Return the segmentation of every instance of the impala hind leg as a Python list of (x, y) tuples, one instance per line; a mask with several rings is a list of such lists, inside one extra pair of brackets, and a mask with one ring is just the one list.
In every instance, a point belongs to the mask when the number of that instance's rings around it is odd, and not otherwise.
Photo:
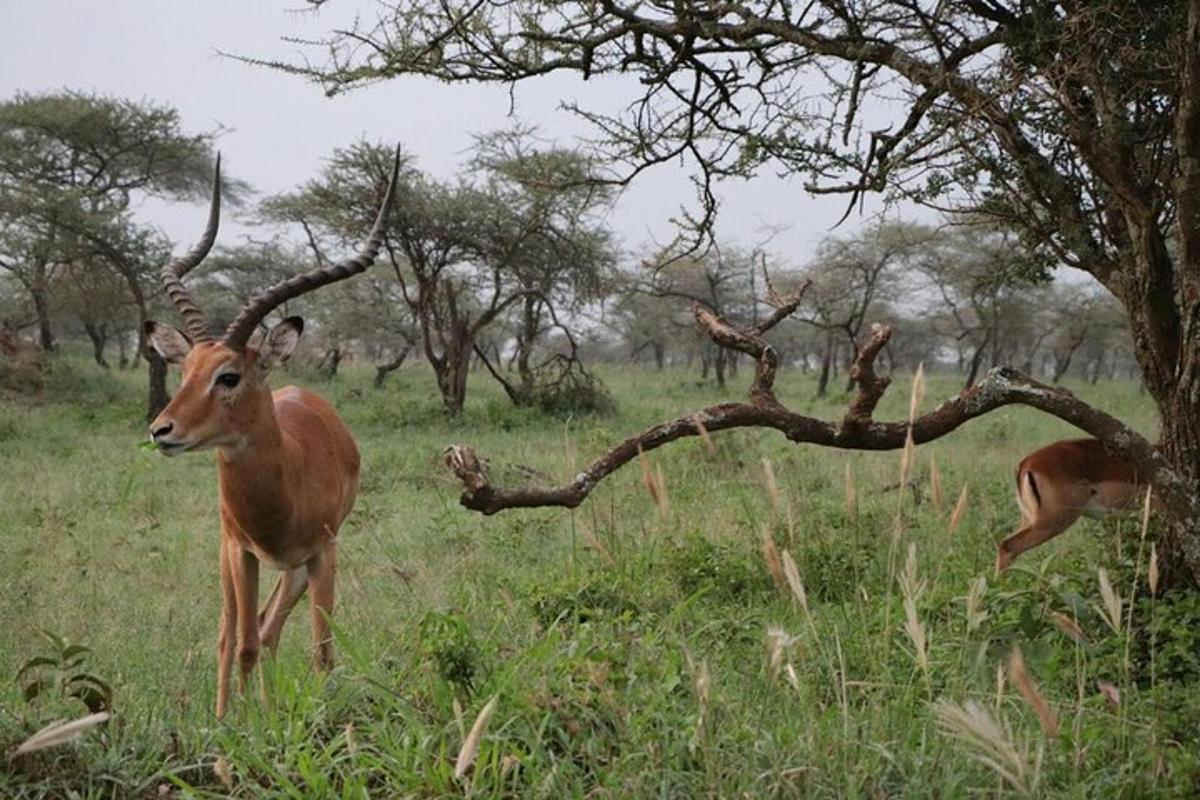
[(317, 669), (327, 670), (333, 666), (333, 648), (329, 622), (334, 606), (334, 592), (336, 572), (336, 545), (331, 542), (324, 550), (308, 562), (308, 584), (312, 619), (314, 664)]
[(1033, 519), (1024, 521), (1021, 528), (1001, 543), (998, 550), (995, 569), (997, 574), (1004, 572), (1020, 554), (1041, 544), (1063, 532), (1078, 520), (1081, 513), (1080, 508), (1065, 508), (1055, 513), (1042, 513), (1035, 515)]
[(258, 617), (261, 644), (272, 653), (276, 650), (284, 623), (307, 588), (308, 570), (304, 565), (281, 573)]

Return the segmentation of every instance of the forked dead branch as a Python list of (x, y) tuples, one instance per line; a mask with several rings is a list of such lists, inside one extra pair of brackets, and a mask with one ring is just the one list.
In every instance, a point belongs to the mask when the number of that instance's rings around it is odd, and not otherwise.
[[(805, 286), (784, 298), (772, 292), (769, 300), (775, 311), (765, 321), (752, 328), (738, 329), (700, 303), (691, 307), (699, 326), (718, 346), (743, 352), (757, 362), (746, 402), (716, 404), (654, 426), (615, 445), (562, 486), (501, 488), (491, 484), (485, 463), (467, 443), (446, 448), (445, 460), (464, 486), (459, 502), (466, 508), (490, 515), (509, 508), (577, 507), (603, 479), (639, 455), (679, 439), (738, 428), (767, 428), (779, 431), (792, 442), (855, 450), (892, 450), (904, 447), (909, 428), (908, 421), (878, 422), (872, 417), (891, 380), (875, 372), (875, 359), (891, 337), (890, 327), (875, 323), (868, 340), (860, 347), (850, 371), (857, 390), (841, 421), (827, 421), (795, 413), (779, 401), (773, 387), (779, 363), (777, 351), (762, 337), (798, 309)], [(984, 379), (912, 421), (912, 436), (917, 445), (948, 435), (967, 422), (1008, 404), (1024, 404), (1056, 416), (1101, 440), (1112, 454), (1123, 457), (1148, 476), (1166, 503), (1188, 508), (1195, 504), (1166, 461), (1148, 440), (1108, 413), (1088, 405), (1063, 388), (1043, 384), (1014, 369), (1000, 366), (989, 371)]]

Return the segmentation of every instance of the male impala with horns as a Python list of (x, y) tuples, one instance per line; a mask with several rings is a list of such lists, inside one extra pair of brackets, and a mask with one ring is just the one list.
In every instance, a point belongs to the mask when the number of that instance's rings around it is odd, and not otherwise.
[[(253, 345), (249, 340), (265, 317), (284, 301), (364, 271), (377, 257), (396, 184), (399, 156), (366, 245), (356, 257), (293, 277), (253, 296), (219, 340), (212, 336), (205, 316), (182, 282), (183, 276), (203, 260), (214, 242), (219, 220), (220, 168), (218, 157), (208, 224), (201, 240), (191, 251), (162, 268), (162, 286), (183, 318), (185, 330), (147, 321), (145, 334), (167, 362), (182, 365), (182, 383), (176, 396), (151, 424), (151, 437), (162, 453), (169, 456), (202, 449), (215, 449), (219, 483), (221, 616), (218, 641), (217, 717), (223, 716), (228, 705), (230, 669), (236, 652), (243, 691), (262, 644), (274, 650), (287, 616), (307, 588), (310, 596), (315, 665), (327, 669), (333, 661), (328, 617), (333, 610), (337, 532), (354, 504), (359, 482), (359, 454), (352, 435), (326, 400), (292, 385), (271, 393), (265, 380), (273, 367), (289, 359), (303, 328), (302, 319), (286, 318)], [(259, 562), (282, 571), (261, 612), (257, 606)]]

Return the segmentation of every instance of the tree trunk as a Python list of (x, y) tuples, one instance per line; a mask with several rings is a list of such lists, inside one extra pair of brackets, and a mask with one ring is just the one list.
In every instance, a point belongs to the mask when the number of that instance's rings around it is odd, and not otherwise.
[(986, 340), (975, 349), (969, 364), (967, 374), (964, 383), (964, 389), (969, 387), (975, 384), (985, 353), (988, 341)]
[(657, 341), (652, 343), (656, 368), (659, 372), (664, 369), (665, 357), (665, 348), (662, 343)]
[(436, 378), (446, 412), (451, 416), (458, 416), (463, 412), (472, 351), (472, 341), (465, 325), (458, 325), (448, 336), (445, 351), (439, 363), (435, 365)]
[(85, 331), (91, 341), (93, 348), (93, 356), (96, 364), (105, 369), (109, 369), (110, 366), (105, 357), (104, 352), (108, 340), (107, 331), (107, 326), (103, 323), (98, 324), (87, 322), (84, 326)]
[(373, 384), (375, 389), (382, 389), (387, 377), (393, 372), (402, 366), (412, 348), (412, 345), (405, 345), (396, 355), (391, 361), (376, 366), (376, 371)]
[(340, 346), (335, 345), (325, 352), (318, 366), (318, 370), (324, 372), (327, 379), (331, 380), (337, 376), (339, 367), (344, 354)]
[(722, 390), (726, 388), (726, 352), (724, 348), (719, 348), (714, 359), (714, 369), (718, 388)]
[(1160, 436), (1157, 446), (1169, 462), (1184, 491), (1174, 491), (1172, 501), (1160, 496), (1166, 521), (1157, 543), (1163, 586), (1200, 585), (1200, 511), (1194, 499), (1200, 494), (1200, 295), (1193, 282), (1176, 294), (1169, 283), (1171, 274), (1196, 275), (1197, 264), (1182, 253), (1174, 265), (1162, 237), (1138, 232), (1133, 263), (1127, 263), (1122, 282), (1111, 287), (1128, 311), (1135, 352), (1146, 389), (1157, 405), (1160, 417)]
[(533, 348), (539, 333), (540, 321), (539, 307), (540, 299), (532, 294), (523, 299), (522, 308), (521, 329), (517, 339), (516, 366), (519, 378), (519, 392), (522, 397), (530, 398), (534, 394), (535, 378), (531, 364)]
[(828, 386), (833, 358), (833, 345), (831, 337), (827, 337), (824, 351), (822, 357), (817, 389), (817, 397), (822, 398), (827, 397)]
[(167, 376), (167, 364), (157, 352), (147, 345), (143, 351), (147, 360), (148, 370), (148, 405), (147, 420), (153, 420), (163, 410), (170, 401), (170, 395), (166, 388)]
[(39, 334), (39, 344), (44, 353), (52, 353), (56, 351), (56, 345), (51, 324), (48, 292), (44, 284), (44, 269), (39, 272), (40, 277), (36, 276), (34, 285), (29, 289), (33, 302), (37, 319)]

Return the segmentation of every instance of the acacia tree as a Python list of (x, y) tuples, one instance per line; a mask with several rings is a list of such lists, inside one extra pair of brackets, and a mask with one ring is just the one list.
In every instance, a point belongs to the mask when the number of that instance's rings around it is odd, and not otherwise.
[[(950, 195), (1022, 232), (1024, 245), (1092, 275), (1119, 300), (1130, 320), (1136, 356), (1163, 423), (1159, 449), (1131, 431), (1103, 426), (1090, 410), (1065, 415), (1137, 465), (1161, 497), (1169, 521), (1159, 550), (1172, 577), (1200, 578), (1200, 119), (1200, 0), (1098, 0), (1082, 3), (1048, 0), (961, 0), (932, 4), (902, 0), (726, 2), (495, 0), (487, 3), (423, 1), (382, 5), (369, 23), (330, 36), (323, 65), (284, 65), (335, 92), (402, 74), (422, 74), (448, 81), (517, 82), (560, 71), (589, 76), (628, 72), (641, 79), (633, 102), (615, 119), (588, 112), (626, 178), (647, 166), (683, 156), (691, 158), (705, 187), (714, 177), (751, 174), (765, 165), (808, 177), (810, 191), (848, 194), (848, 214), (864, 191), (887, 191), (923, 202), (947, 205)], [(892, 125), (865, 128), (857, 122), (866, 104), (894, 117)], [(868, 426), (865, 438), (830, 441), (848, 447), (882, 443)], [(813, 98), (816, 82), (825, 82), (823, 97)]]
[[(703, 254), (689, 254), (672, 260), (668, 267), (648, 267), (649, 276), (636, 283), (636, 290), (658, 300), (675, 300), (668, 318), (677, 329), (687, 329), (691, 338), (696, 339), (695, 327), (690, 320), (680, 318), (679, 311), (692, 303), (700, 303), (726, 318), (739, 321), (749, 321), (755, 312), (756, 301), (751, 288), (754, 278), (755, 254), (732, 248), (716, 247)], [(711, 368), (718, 389), (725, 390), (727, 370), (736, 368), (733, 353), (714, 345), (701, 335), (699, 339), (702, 379), (707, 379)], [(651, 265), (661, 264), (665, 259), (659, 254), (648, 260)]]
[[(821, 243), (808, 273), (813, 285), (807, 293), (801, 313), (803, 321), (823, 331), (825, 337), (817, 389), (818, 397), (825, 396), (839, 341), (843, 337), (849, 353), (848, 362), (852, 363), (860, 348), (860, 336), (869, 319), (879, 319), (881, 310), (899, 295), (899, 268), (910, 253), (923, 246), (934, 235), (923, 227), (897, 223), (882, 223), (851, 237), (827, 239)], [(853, 389), (853, 378), (849, 378), (846, 391)]]
[[(460, 414), (465, 402), (470, 362), (480, 333), (518, 303), (526, 300), (521, 328), (530, 348), (544, 329), (550, 306), (562, 298), (564, 286), (572, 286), (571, 296), (587, 297), (587, 285), (613, 257), (606, 232), (587, 223), (592, 209), (604, 194), (591, 188), (580, 159), (567, 153), (527, 153), (509, 143), (488, 139), (480, 150), (477, 164), (486, 176), (479, 184), (445, 184), (429, 178), (404, 161), (396, 191), (396, 207), (387, 224), (383, 253), (390, 263), (404, 300), (420, 328), (422, 348), (434, 371), (446, 412)], [(296, 192), (267, 200), (263, 212), (272, 219), (302, 224), (317, 255), (331, 241), (341, 244), (360, 240), (371, 224), (389, 174), (392, 157), (390, 148), (365, 142), (335, 152), (321, 175)]]
[[(45, 351), (54, 351), (51, 287), (57, 273), (87, 257), (120, 275), (138, 312), (140, 332), (146, 309), (144, 283), (151, 268), (145, 257), (162, 253), (150, 245), (156, 234), (135, 221), (130, 211), (133, 201), (148, 196), (183, 201), (205, 196), (212, 169), (212, 134), (185, 134), (174, 108), (72, 92), (39, 95), (20, 95), (0, 105), (0, 268), (12, 275), (28, 292), (38, 321), (39, 341)], [(153, 416), (166, 404), (166, 365), (141, 337), (139, 348), (149, 363), (149, 415)], [(225, 183), (231, 192), (241, 188), (235, 181)]]
[[(477, 349), (480, 358), (516, 405), (528, 405), (553, 392), (563, 380), (595, 382), (579, 362), (577, 342), (564, 319), (603, 297), (611, 281), (617, 258), (612, 234), (597, 216), (611, 198), (611, 191), (594, 180), (594, 165), (580, 152), (556, 147), (537, 148), (532, 131), (517, 129), (479, 137), (470, 168), (483, 176), (481, 183), (494, 213), (483, 219), (475, 250), (486, 262), (503, 264), (521, 296), (515, 307), (515, 346), (511, 362), (517, 370), (517, 382), (510, 381), (491, 364), (482, 349)], [(538, 347), (555, 329), (567, 346), (567, 353), (553, 351), (537, 365), (533, 360)]]
[(990, 353), (993, 367), (998, 361), (998, 355), (1005, 348), (1004, 335), (1011, 327), (1006, 322), (1030, 300), (1026, 291), (1036, 282), (1044, 279), (1045, 266), (1040, 260), (1025, 253), (1011, 232), (974, 225), (942, 232), (931, 238), (914, 253), (913, 264), (926, 281), (928, 291), (936, 297), (935, 304), (941, 311), (931, 319), (935, 327), (956, 341), (965, 371), (965, 389), (975, 383), (984, 361)]

